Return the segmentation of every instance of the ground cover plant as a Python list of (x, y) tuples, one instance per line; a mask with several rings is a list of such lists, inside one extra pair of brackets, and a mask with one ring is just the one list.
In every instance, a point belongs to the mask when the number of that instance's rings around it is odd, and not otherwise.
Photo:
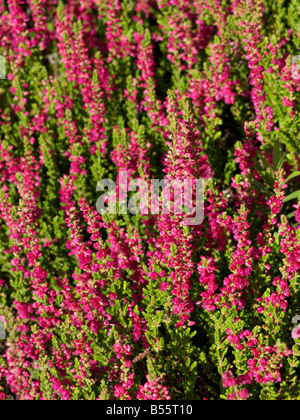
[[(0, 342), (0, 399), (33, 400), (220, 400), (299, 400), (300, 230), (299, 180), (300, 80), (300, 0), (1, 0), (0, 9), (0, 313), (5, 336)], [(197, 225), (186, 225), (186, 214), (98, 214), (96, 203), (102, 193), (96, 190), (99, 180), (109, 178), (119, 186), (121, 172), (127, 172), (132, 179), (205, 179), (204, 220)]]

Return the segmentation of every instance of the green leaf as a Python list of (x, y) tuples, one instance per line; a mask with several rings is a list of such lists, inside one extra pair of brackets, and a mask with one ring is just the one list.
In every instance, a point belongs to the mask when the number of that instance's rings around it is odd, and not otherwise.
[(300, 195), (300, 190), (298, 190), (288, 195), (283, 201), (283, 203), (285, 203), (289, 201), (299, 197)]
[(253, 180), (252, 183), (255, 188), (260, 192), (268, 196), (269, 198), (272, 194), (272, 192), (260, 182), (256, 180)]
[(282, 156), (276, 168), (276, 172), (277, 171), (282, 168), (283, 164), (285, 160), (286, 155), (286, 151)]
[(271, 166), (265, 156), (259, 151), (257, 153), (263, 165), (264, 169), (271, 168)]
[(293, 217), (294, 217), (295, 211), (293, 212), (288, 214), (287, 217), (289, 219)]
[(296, 177), (300, 176), (300, 171), (296, 171), (294, 172), (286, 179), (286, 183), (290, 181), (292, 179)]
[(266, 184), (267, 184), (269, 188), (272, 188), (274, 183), (275, 177), (274, 171), (267, 160), (262, 154), (261, 152), (258, 152), (258, 156), (256, 159), (255, 164), (255, 168), (257, 171), (261, 176)]
[(273, 151), (273, 169), (276, 170), (277, 170), (279, 164), (281, 159), (284, 154), (284, 149), (282, 144), (277, 140), (275, 143)]
[(197, 361), (194, 361), (190, 367), (190, 371), (192, 372), (197, 366)]

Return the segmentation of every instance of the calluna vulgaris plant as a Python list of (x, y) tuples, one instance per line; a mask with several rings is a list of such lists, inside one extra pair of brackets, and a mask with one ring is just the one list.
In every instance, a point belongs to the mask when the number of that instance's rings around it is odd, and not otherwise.
[[(203, 400), (295, 400), (300, 399), (300, 328), (296, 317), (300, 314), (300, 207), (299, 203), (300, 149), (300, 71), (293, 57), (300, 54), (300, 0), (1, 0), (0, 5), (0, 54), (6, 60), (6, 78), (0, 80), (0, 312), (5, 322), (6, 338), (0, 341), (0, 399), (37, 400), (133, 400), (140, 399)], [(96, 209), (98, 180), (109, 178), (118, 183), (120, 171), (126, 171), (132, 179), (205, 179), (204, 221), (197, 226), (186, 226), (184, 214), (99, 214)]]

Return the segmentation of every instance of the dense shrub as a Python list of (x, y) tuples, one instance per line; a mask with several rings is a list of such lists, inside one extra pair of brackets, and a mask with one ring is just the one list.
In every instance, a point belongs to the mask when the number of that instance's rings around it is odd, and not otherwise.
[[(300, 73), (295, 55), (300, 54), (300, 0), (66, 0), (1, 0), (0, 13), (0, 53), (6, 62), (6, 77), (0, 81), (0, 312), (6, 327), (6, 339), (0, 342), (0, 399), (48, 399), (52, 400), (133, 399), (236, 399), (299, 400), (299, 336), (295, 316), (300, 315), (300, 222), (299, 189)], [(203, 223), (192, 227), (185, 224), (186, 214), (132, 214), (100, 215), (96, 209), (98, 180), (108, 178), (118, 183), (124, 170), (134, 179), (205, 179), (205, 210)]]

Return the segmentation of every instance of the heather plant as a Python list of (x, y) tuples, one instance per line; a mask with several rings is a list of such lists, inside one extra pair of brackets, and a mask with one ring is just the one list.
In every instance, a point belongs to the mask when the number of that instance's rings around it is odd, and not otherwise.
[[(300, 112), (300, 23), (300, 0), (53, 0), (0, 0), (0, 400), (299, 400), (300, 392), (300, 229), (300, 162), (299, 151)], [(154, 212), (132, 214), (117, 207), (115, 213), (99, 214), (96, 203), (102, 193), (97, 187), (102, 179), (114, 181), (118, 194), (125, 171), (129, 180), (143, 180), (150, 188), (151, 180), (204, 180), (204, 217), (198, 225), (187, 225), (187, 214)]]

